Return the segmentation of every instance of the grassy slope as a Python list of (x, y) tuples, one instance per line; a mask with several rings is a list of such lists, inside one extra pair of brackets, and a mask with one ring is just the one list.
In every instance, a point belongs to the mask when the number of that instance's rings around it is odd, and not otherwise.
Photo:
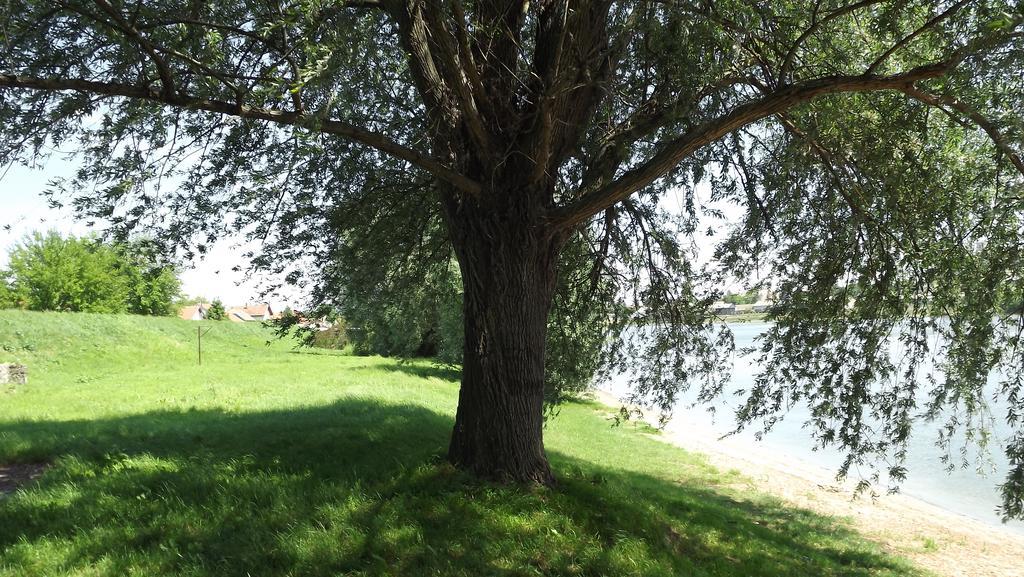
[(195, 366), (195, 323), (172, 319), (0, 311), (0, 360), (19, 360), (30, 365), (30, 384), (0, 390), (0, 463), (46, 461), (55, 464), (40, 482), (0, 501), (0, 575), (254, 575), (817, 575), (910, 575), (916, 572), (853, 535), (844, 525), (744, 491), (740, 476), (717, 472), (695, 456), (649, 438), (641, 428), (609, 426), (603, 407), (587, 403), (568, 405), (546, 430), (547, 447), (561, 484), (555, 489), (521, 489), (480, 484), (445, 465), (442, 460), (457, 395), (456, 375), (424, 363), (293, 351), (287, 342), (266, 343), (268, 333), (257, 326), (217, 323), (204, 340), (204, 366)]

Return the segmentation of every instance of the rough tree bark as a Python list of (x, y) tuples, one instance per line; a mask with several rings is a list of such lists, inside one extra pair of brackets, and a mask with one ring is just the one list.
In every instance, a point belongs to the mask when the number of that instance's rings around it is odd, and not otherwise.
[(557, 257), (563, 240), (549, 232), (528, 192), (512, 191), (490, 197), (504, 199), (498, 207), (456, 203), (452, 195), (446, 205), (446, 218), (461, 270), (464, 289), (464, 351), (462, 381), (455, 423), (449, 447), (449, 461), (481, 477), (504, 482), (553, 483), (553, 478), (543, 447), (543, 405), (545, 381), (545, 349), (547, 321), (555, 288)]

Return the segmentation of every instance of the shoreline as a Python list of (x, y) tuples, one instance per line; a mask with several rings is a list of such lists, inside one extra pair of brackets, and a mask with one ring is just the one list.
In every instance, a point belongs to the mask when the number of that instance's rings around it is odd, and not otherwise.
[[(1024, 535), (946, 509), (918, 498), (903, 494), (854, 497), (854, 482), (837, 483), (831, 471), (793, 456), (761, 447), (751, 452), (749, 443), (733, 438), (721, 440), (703, 431), (670, 424), (661, 435), (651, 435), (657, 439), (705, 456), (710, 464), (722, 470), (737, 469), (749, 480), (741, 488), (757, 490), (779, 498), (801, 508), (848, 520), (853, 529), (890, 552), (908, 559), (920, 567), (941, 576), (960, 577), (1024, 577)], [(607, 391), (593, 390), (594, 398), (608, 407), (617, 408), (626, 404)], [(644, 420), (649, 422), (657, 417), (646, 412)]]

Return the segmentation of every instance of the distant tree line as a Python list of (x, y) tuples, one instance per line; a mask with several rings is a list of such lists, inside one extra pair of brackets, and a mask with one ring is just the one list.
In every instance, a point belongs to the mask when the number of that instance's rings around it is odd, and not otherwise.
[(112, 244), (90, 237), (64, 237), (55, 231), (44, 233), (36, 232), (28, 236), (10, 250), (8, 268), (0, 270), (0, 307), (36, 310), (107, 313), (127, 313), (147, 315), (168, 315), (174, 313), (174, 305), (180, 294), (180, 282), (174, 265), (164, 262), (155, 246), (144, 240)]
[(735, 305), (755, 304), (758, 300), (758, 293), (757, 289), (752, 289), (745, 292), (739, 293), (734, 293), (728, 292), (722, 297), (723, 302)]

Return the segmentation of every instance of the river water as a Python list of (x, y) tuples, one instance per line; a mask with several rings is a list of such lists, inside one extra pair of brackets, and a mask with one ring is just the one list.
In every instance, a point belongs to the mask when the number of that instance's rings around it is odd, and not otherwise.
[[(996, 509), (1000, 502), (997, 484), (1002, 482), (1009, 467), (1002, 443), (1013, 434), (1006, 422), (997, 420), (993, 428), (993, 439), (990, 443), (990, 463), (979, 471), (975, 467), (948, 472), (941, 460), (942, 451), (935, 445), (937, 425), (930, 423), (920, 423), (914, 430), (908, 446), (907, 478), (900, 486), (901, 492), (950, 511), (1024, 535), (1024, 521), (1001, 522)], [(810, 434), (802, 425), (810, 414), (805, 406), (795, 406), (784, 419), (759, 441), (752, 430), (739, 433), (736, 437), (747, 443), (751, 452), (765, 450), (797, 459), (813, 466), (827, 469), (834, 473), (843, 460), (836, 449), (813, 450), (814, 444)], [(732, 380), (723, 398), (716, 402), (717, 415), (713, 418), (706, 408), (686, 406), (680, 401), (667, 428), (675, 431), (698, 430), (703, 434), (725, 435), (733, 429), (732, 415), (738, 401), (728, 391), (742, 388), (749, 389), (758, 368), (754, 359), (737, 354), (733, 361)], [(765, 331), (768, 325), (764, 323), (739, 323), (731, 325), (738, 350), (753, 344), (756, 337)], [(627, 378), (621, 375), (600, 387), (622, 399), (628, 394)], [(875, 489), (885, 491), (884, 485)]]

